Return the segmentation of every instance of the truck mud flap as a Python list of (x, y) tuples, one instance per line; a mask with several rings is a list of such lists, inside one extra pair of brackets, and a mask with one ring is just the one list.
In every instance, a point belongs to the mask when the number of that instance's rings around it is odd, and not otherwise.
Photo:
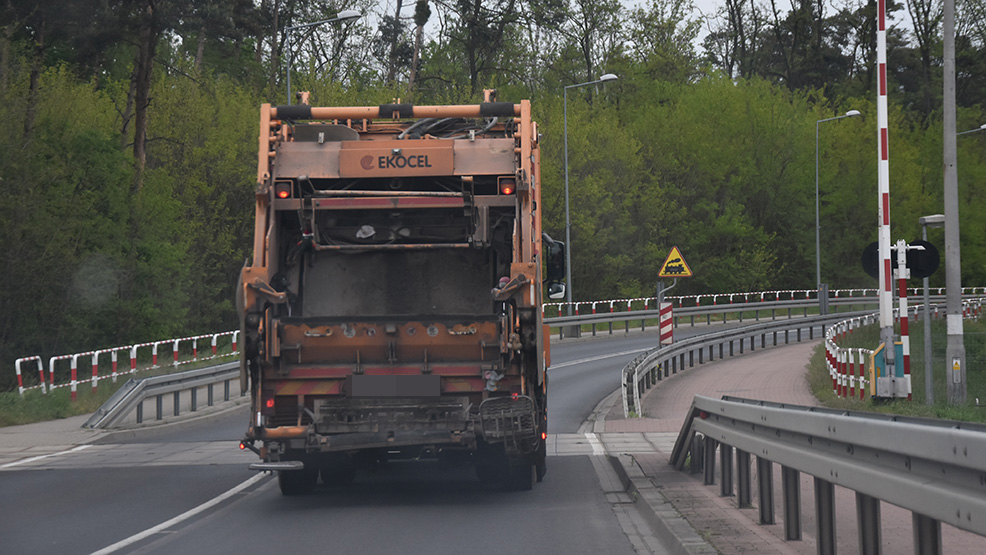
[(491, 443), (504, 442), (507, 450), (524, 453), (532, 451), (536, 446), (537, 432), (534, 400), (529, 396), (491, 397), (480, 405), (480, 416), (483, 436), (486, 441)]

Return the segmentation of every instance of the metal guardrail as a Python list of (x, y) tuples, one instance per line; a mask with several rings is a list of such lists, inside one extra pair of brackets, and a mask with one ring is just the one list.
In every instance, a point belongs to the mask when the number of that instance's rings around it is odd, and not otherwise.
[(757, 456), (760, 524), (773, 524), (773, 463), (781, 464), (786, 539), (801, 539), (799, 472), (813, 475), (819, 553), (835, 553), (835, 484), (855, 491), (861, 553), (880, 553), (880, 500), (913, 511), (915, 553), (934, 554), (941, 553), (941, 522), (986, 537), (986, 426), (980, 424), (906, 417), (773, 403), (725, 396), (720, 400), (697, 395), (674, 446), (670, 463), (681, 471), (690, 457), (693, 470), (703, 467), (707, 486), (715, 483), (715, 450), (719, 449), (721, 495), (733, 496), (733, 448), (736, 452), (736, 488), (739, 507), (751, 507), (751, 453)]
[[(818, 309), (818, 299), (797, 299), (781, 301), (743, 302), (726, 304), (678, 307), (674, 309), (674, 327), (680, 327), (684, 321), (693, 326), (697, 320), (704, 320), (707, 325), (715, 323), (742, 323), (750, 318), (745, 315), (753, 313), (753, 320), (805, 317), (809, 315), (809, 309)], [(591, 334), (596, 335), (596, 325), (608, 325), (609, 333), (613, 333), (613, 323), (624, 323), (625, 331), (629, 332), (631, 322), (639, 321), (641, 329), (646, 329), (647, 321), (656, 322), (659, 317), (659, 309), (632, 311), (599, 313), (545, 318), (545, 323), (558, 328), (559, 340), (566, 337), (566, 328), (578, 325), (592, 325)], [(828, 299), (830, 314), (839, 314), (845, 316), (847, 312), (839, 312), (839, 308), (854, 312), (865, 307), (878, 307), (879, 297), (846, 297)], [(931, 302), (944, 302), (945, 297), (941, 295), (930, 296)], [(729, 315), (736, 315), (734, 320), (729, 319)]]
[(207, 406), (214, 405), (214, 385), (223, 382), (223, 401), (230, 401), (230, 381), (239, 381), (239, 362), (233, 362), (210, 367), (171, 374), (140, 379), (132, 378), (108, 399), (84, 424), (83, 428), (110, 428), (117, 425), (135, 411), (138, 425), (143, 423), (143, 404), (145, 399), (156, 397), (156, 420), (161, 420), (163, 416), (164, 395), (173, 394), (173, 416), (179, 416), (181, 408), (181, 393), (188, 390), (190, 398), (190, 411), (195, 412), (198, 408), (198, 389), (203, 387), (207, 389)]
[[(798, 317), (789, 320), (775, 321), (727, 329), (690, 338), (665, 347), (658, 347), (641, 354), (623, 368), (621, 378), (625, 418), (640, 411), (641, 389), (648, 389), (662, 379), (694, 365), (697, 357), (699, 364), (704, 364), (706, 352), (710, 361), (714, 360), (717, 346), (719, 359), (734, 355), (737, 344), (740, 355), (744, 352), (745, 344), (749, 343), (750, 350), (755, 350), (757, 337), (762, 347), (768, 347), (767, 337), (770, 333), (774, 345), (778, 345), (779, 334), (783, 334), (783, 344), (789, 344), (793, 333), (797, 342), (803, 341), (803, 331), (807, 330), (807, 340), (815, 339), (815, 328), (821, 327), (820, 337), (824, 337), (826, 326), (851, 318), (869, 315), (870, 311), (836, 313), (819, 316)], [(728, 355), (725, 350), (728, 344)]]

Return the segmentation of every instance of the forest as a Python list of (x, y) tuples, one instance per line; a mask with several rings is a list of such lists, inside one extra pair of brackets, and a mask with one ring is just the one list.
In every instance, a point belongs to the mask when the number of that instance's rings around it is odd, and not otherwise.
[[(486, 87), (499, 90), (499, 100), (531, 99), (542, 136), (544, 229), (556, 239), (564, 238), (564, 129), (567, 122), (575, 300), (652, 296), (661, 264), (671, 247), (678, 246), (695, 275), (679, 283), (678, 293), (815, 289), (815, 133), (818, 129), (821, 278), (833, 288), (876, 287), (859, 262), (863, 248), (877, 238), (876, 0), (722, 0), (711, 13), (695, 13), (689, 0), (353, 0), (347, 3), (334, 0), (4, 0), (0, 5), (0, 183), (0, 263), (7, 275), (0, 291), (0, 391), (15, 386), (13, 360), (26, 355), (44, 356), (235, 328), (233, 284), (251, 249), (259, 104), (287, 102), (286, 72), (291, 72), (292, 91), (311, 91), (312, 105), (374, 105), (398, 100), (420, 104), (477, 103)], [(919, 216), (942, 212), (942, 0), (889, 1), (891, 226), (893, 239), (920, 239)], [(986, 286), (986, 130), (957, 137), (963, 286)], [(977, 129), (986, 122), (986, 0), (956, 1), (958, 131)], [(344, 10), (358, 10), (360, 18), (296, 28), (335, 17)], [(615, 81), (580, 87), (606, 73), (618, 75)], [(931, 229), (929, 240), (943, 250), (943, 233)], [(853, 109), (862, 115), (820, 123)], [(944, 270), (938, 270), (931, 285), (944, 285)]]

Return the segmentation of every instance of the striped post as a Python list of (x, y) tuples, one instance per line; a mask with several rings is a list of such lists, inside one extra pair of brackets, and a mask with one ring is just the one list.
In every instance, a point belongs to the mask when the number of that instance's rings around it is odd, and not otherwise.
[(904, 379), (907, 389), (907, 399), (912, 401), (912, 396), (910, 384), (910, 356), (909, 333), (909, 325), (907, 280), (910, 276), (910, 272), (906, 265), (907, 242), (899, 239), (896, 244), (898, 267), (897, 272), (898, 276), (899, 296), (898, 317), (900, 325), (904, 375)]
[(74, 401), (77, 397), (77, 367), (78, 354), (71, 356), (71, 364), (70, 368), (71, 374), (71, 399)]
[(660, 319), (660, 345), (668, 345), (673, 344), (673, 312), (672, 303), (668, 302), (663, 302), (660, 306), (659, 321)]
[(98, 358), (101, 351), (96, 351), (91, 354), (92, 360), (92, 378), (91, 383), (92, 393), (95, 394), (97, 390), (98, 380)]
[(117, 378), (118, 352), (119, 349), (115, 349), (111, 351), (111, 368), (112, 382), (116, 383)]
[(886, 0), (877, 0), (877, 41), (878, 87), (877, 109), (878, 113), (878, 172), (879, 194), (878, 206), (879, 224), (879, 279), (881, 288), (879, 298), (880, 313), (881, 339), (887, 347), (885, 357), (888, 369), (894, 364), (894, 348), (892, 302), (892, 277), (890, 253), (891, 249), (890, 228), (888, 112), (887, 97), (888, 84), (887, 76)]
[(172, 346), (173, 352), (173, 365), (178, 367), (179, 361), (178, 363), (179, 355), (179, 340), (175, 339)]

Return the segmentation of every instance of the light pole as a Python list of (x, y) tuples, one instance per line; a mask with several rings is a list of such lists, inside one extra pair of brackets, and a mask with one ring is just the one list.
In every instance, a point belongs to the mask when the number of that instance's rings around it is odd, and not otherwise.
[(821, 313), (827, 312), (821, 309), (822, 304), (821, 293), (822, 285), (820, 273), (820, 222), (819, 199), (819, 124), (823, 122), (838, 120), (843, 118), (859, 116), (860, 112), (856, 110), (849, 110), (843, 115), (830, 118), (821, 119), (816, 121), (815, 175), (816, 179), (815, 189), (816, 243), (816, 286), (819, 291), (819, 300)]
[(306, 24), (285, 27), (286, 37), (286, 47), (288, 58), (286, 73), (287, 93), (287, 104), (292, 105), (291, 94), (291, 80), (290, 75), (293, 62), (293, 57), (291, 41), (291, 35), (295, 30), (308, 28), (328, 23), (347, 21), (362, 16), (357, 10), (345, 10), (338, 13), (336, 17), (324, 20)]
[(986, 124), (983, 124), (978, 128), (962, 132), (960, 132), (956, 133), (957, 136), (986, 130)]
[[(924, 337), (924, 354), (926, 401), (926, 405), (933, 405), (934, 401), (933, 380), (931, 354), (932, 347), (930, 317), (929, 279), (926, 275), (923, 280), (924, 323), (923, 321)], [(927, 228), (943, 228), (945, 224), (945, 216), (941, 214), (937, 214), (918, 218), (919, 222), (922, 227), (922, 240), (927, 242)]]
[(566, 224), (565, 228), (566, 256), (566, 299), (568, 306), (568, 314), (572, 316), (572, 293), (571, 260), (572, 247), (570, 235), (569, 187), (568, 141), (567, 138), (567, 95), (568, 89), (581, 87), (609, 81), (617, 80), (619, 78), (614, 74), (608, 73), (603, 75), (597, 80), (566, 86), (564, 88), (564, 106), (563, 110), (564, 130), (564, 154), (565, 176), (565, 210)]
[(945, 236), (946, 304), (947, 341), (946, 346), (946, 391), (949, 404), (965, 404), (967, 396), (967, 374), (962, 313), (960, 231), (957, 171), (957, 136), (986, 130), (986, 124), (968, 131), (956, 132), (955, 109), (954, 10), (954, 2), (945, 0), (943, 24), (944, 34), (944, 64), (943, 157)]

